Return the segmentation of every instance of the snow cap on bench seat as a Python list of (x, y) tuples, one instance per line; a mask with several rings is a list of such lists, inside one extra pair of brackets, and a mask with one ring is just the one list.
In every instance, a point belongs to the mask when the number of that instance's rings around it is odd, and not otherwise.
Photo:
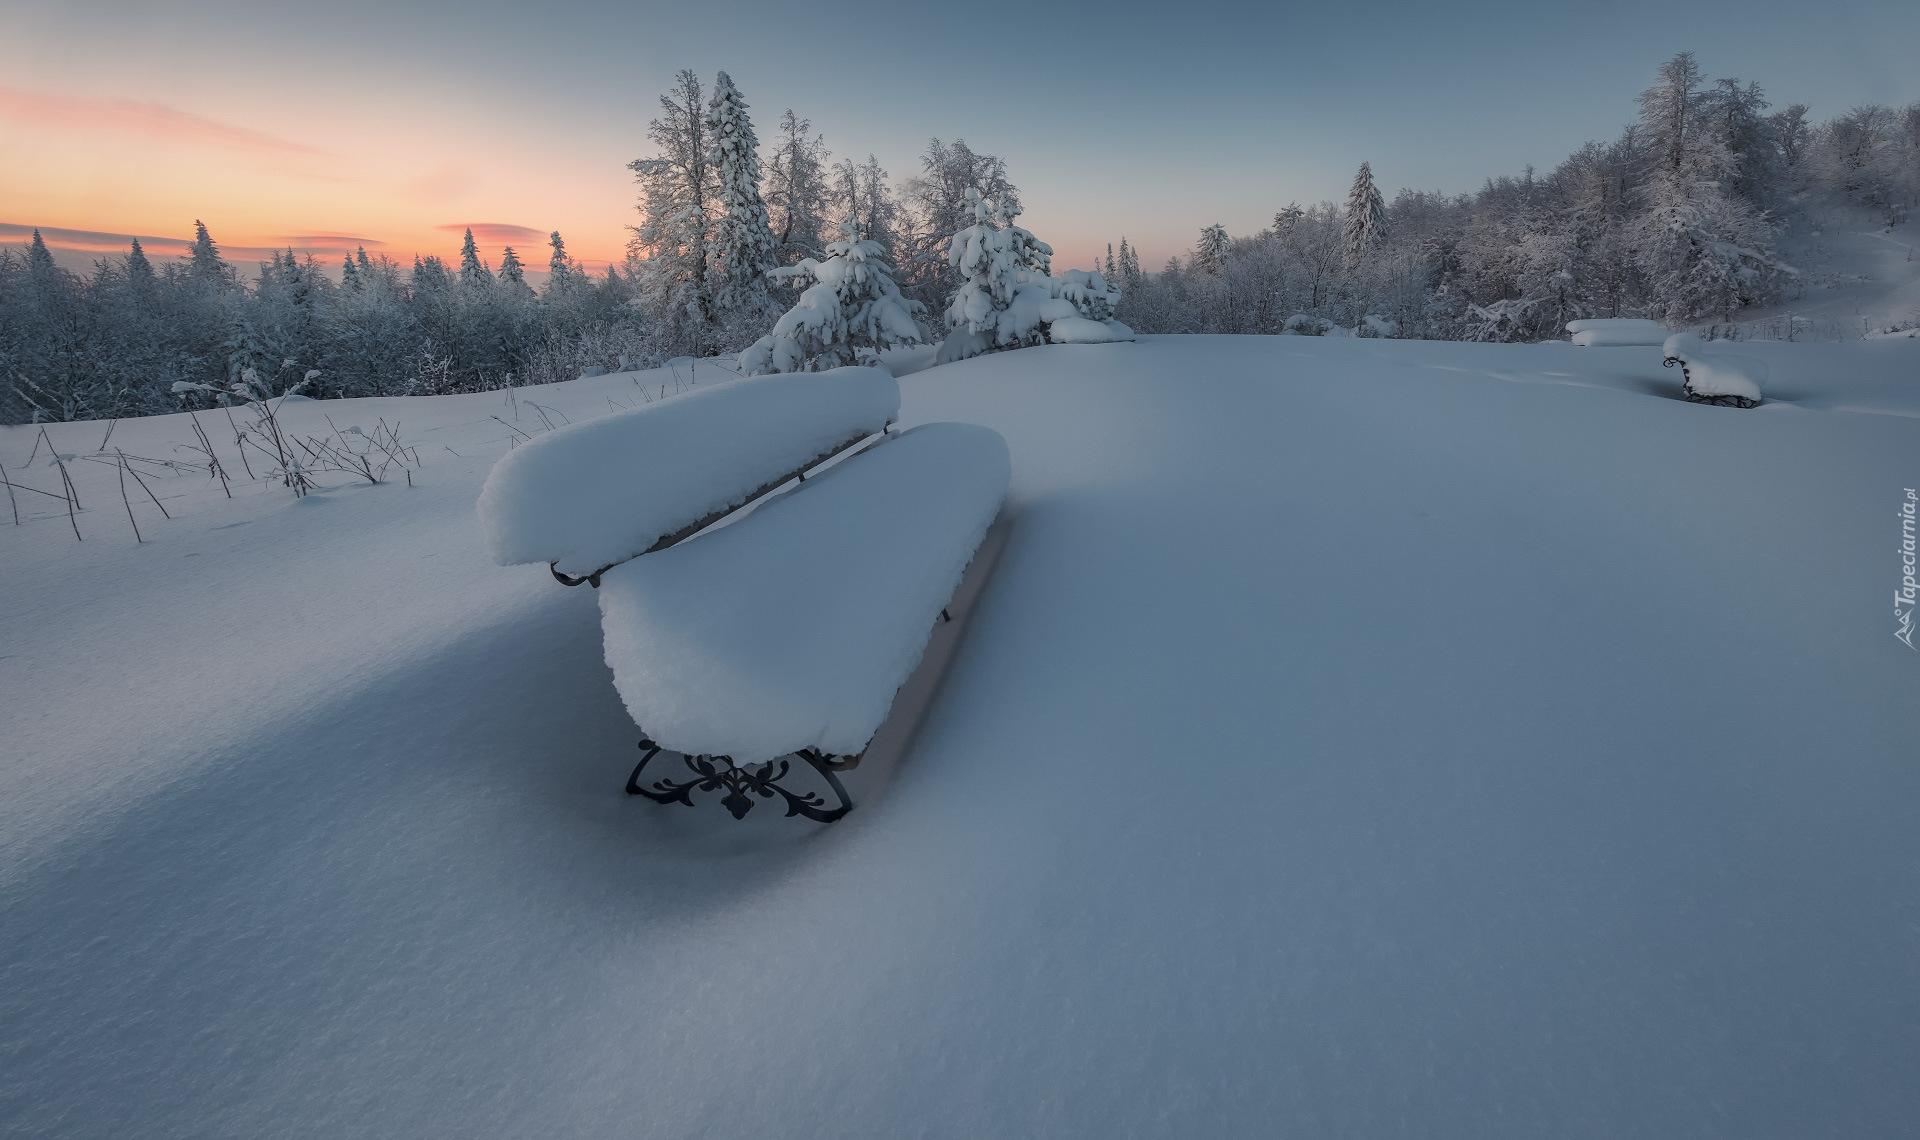
[(616, 686), (637, 724), (660, 746), (687, 754), (728, 755), (738, 764), (763, 762), (807, 747), (842, 756), (861, 752), (884, 721), (897, 691), (919, 663), (933, 627), (1002, 503), (1011, 475), (1007, 445), (992, 429), (970, 424), (936, 422), (898, 434), (760, 506), (735, 523), (607, 571), (599, 591), (607, 658)]
[(646, 406), (563, 427), (514, 449), (493, 466), (477, 504), (488, 549), (499, 565), (552, 561), (563, 573), (586, 575), (645, 551), (659, 540), (719, 511), (741, 504), (754, 492), (845, 443), (880, 431), (899, 414), (898, 382), (885, 370), (852, 366), (823, 372), (752, 377), (697, 389)]

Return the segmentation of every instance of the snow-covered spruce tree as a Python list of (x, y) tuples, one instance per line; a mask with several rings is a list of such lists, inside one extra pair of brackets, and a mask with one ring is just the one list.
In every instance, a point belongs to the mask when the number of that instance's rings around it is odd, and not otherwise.
[(998, 206), (971, 187), (966, 194), (974, 223), (952, 234), (946, 258), (959, 283), (948, 304), (944, 318), (951, 332), (940, 349), (939, 360), (944, 363), (999, 349), (1022, 347), (1043, 342), (1044, 333), (1037, 320), (1027, 323), (1012, 315), (1017, 294), (1028, 274), (1047, 275), (1052, 248), (1012, 222), (1018, 207)]
[(1363, 161), (1358, 170), (1347, 200), (1343, 231), (1346, 252), (1349, 263), (1356, 264), (1372, 249), (1383, 241), (1386, 235), (1386, 211), (1384, 201), (1374, 182), (1369, 162)]
[(962, 138), (949, 144), (933, 138), (921, 159), (922, 173), (905, 181), (902, 195), (905, 205), (898, 250), (902, 291), (932, 308), (943, 304), (959, 283), (947, 253), (950, 236), (975, 220), (970, 195), (976, 193), (1017, 213), (1021, 210), (1018, 190), (1008, 179), (1004, 159), (972, 150)]
[(236, 287), (236, 276), (232, 267), (225, 262), (204, 223), (196, 219), (195, 224), (196, 236), (188, 255), (187, 275), (196, 291), (215, 294), (231, 292)]
[(548, 298), (562, 297), (570, 293), (575, 283), (575, 269), (572, 258), (567, 251), (561, 234), (557, 230), (550, 233), (550, 255), (548, 269), (548, 278), (545, 294)]
[(462, 248), (459, 275), (462, 285), (472, 289), (482, 288), (493, 283), (493, 274), (480, 257), (472, 230), (469, 226), (465, 231)]
[(506, 246), (504, 250), (498, 274), (500, 284), (510, 290), (530, 294), (530, 288), (525, 281), (523, 264), (511, 246)]
[(772, 372), (815, 371), (872, 360), (881, 349), (927, 342), (926, 330), (918, 319), (925, 307), (902, 296), (892, 277), (892, 270), (879, 243), (862, 237), (858, 220), (851, 215), (840, 225), (841, 240), (828, 244), (824, 262), (809, 258), (792, 267), (774, 270), (774, 276), (802, 283), (810, 281), (791, 310), (780, 317), (773, 330), (741, 353), (741, 367), (750, 376)]
[(1197, 269), (1208, 274), (1217, 275), (1225, 269), (1231, 243), (1225, 227), (1217, 223), (1204, 228), (1195, 248), (1194, 264)]
[(768, 290), (767, 274), (775, 265), (777, 245), (759, 187), (761, 174), (757, 151), (757, 142), (745, 101), (725, 71), (718, 73), (704, 121), (711, 144), (709, 159), (719, 186), (713, 232), (714, 268), (721, 279), (714, 295), (717, 308), (728, 317), (758, 323), (775, 309)]
[(1143, 275), (1136, 250), (1130, 246), (1127, 239), (1123, 235), (1119, 253), (1119, 275), (1116, 282), (1124, 291), (1130, 291), (1138, 287), (1143, 279)]

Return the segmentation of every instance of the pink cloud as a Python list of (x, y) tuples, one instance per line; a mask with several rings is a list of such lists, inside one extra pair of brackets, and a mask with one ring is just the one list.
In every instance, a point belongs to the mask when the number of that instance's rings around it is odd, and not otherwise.
[(242, 127), (231, 125), (157, 103), (117, 99), (100, 99), (41, 93), (0, 85), (0, 116), (34, 126), (133, 133), (232, 149), (293, 155), (320, 156), (324, 151)]
[[(168, 237), (70, 229), (0, 222), (0, 242), (26, 244), (37, 227), (51, 251), (76, 255), (125, 254), (132, 240), (138, 239), (149, 257), (156, 258), (188, 255), (193, 240), (189, 237)], [(250, 262), (266, 261), (290, 247), (299, 255), (310, 255), (326, 260), (350, 254), (360, 245), (376, 249), (387, 244), (378, 240), (343, 234), (289, 235), (277, 246), (234, 245), (217, 241), (221, 255), (232, 263), (243, 266)], [(63, 259), (77, 266), (87, 264), (88, 257)]]
[(317, 234), (295, 235), (284, 236), (281, 241), (296, 248), (310, 247), (341, 248), (352, 246), (380, 247), (387, 244), (381, 240), (349, 234), (337, 233), (321, 233)]
[(440, 231), (462, 235), (468, 228), (472, 230), (477, 241), (502, 244), (544, 242), (549, 239), (549, 232), (514, 224), (474, 222), (450, 224), (437, 227)]

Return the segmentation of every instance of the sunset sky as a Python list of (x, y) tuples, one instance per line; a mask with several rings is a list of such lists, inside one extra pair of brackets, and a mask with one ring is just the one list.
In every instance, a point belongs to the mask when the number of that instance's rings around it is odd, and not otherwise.
[(900, 182), (931, 135), (1004, 156), (1029, 208), (1024, 223), (1054, 245), (1061, 265), (1080, 265), (1125, 233), (1153, 267), (1213, 221), (1250, 233), (1288, 201), (1339, 198), (1363, 158), (1389, 193), (1406, 184), (1456, 193), (1529, 163), (1548, 169), (1584, 140), (1614, 135), (1662, 58), (1694, 49), (1709, 75), (1759, 80), (1777, 106), (1799, 100), (1823, 118), (1861, 102), (1903, 103), (1920, 97), (1920, 25), (1907, 2), (1829, 4), (1812, 25), (1779, 3), (1480, 5), (1469, 20), (1448, 5), (1002, 4), (973, 5), (572, 3), (543, 8), (484, 0), (462, 3), (5, 1), (8, 65), (0, 81), (0, 242), (19, 243), (37, 225), (71, 266), (140, 236), (155, 253), (176, 253), (198, 217), (243, 265), (285, 245), (332, 259), (357, 244), (408, 262), (416, 252), (452, 255), (470, 224), (494, 261), (507, 243), (538, 267), (552, 229), (589, 265), (621, 256), (634, 199), (626, 161), (649, 152), (643, 131), (675, 69), (729, 70), (751, 105), (764, 140), (786, 106), (811, 119), (837, 156), (875, 154)]

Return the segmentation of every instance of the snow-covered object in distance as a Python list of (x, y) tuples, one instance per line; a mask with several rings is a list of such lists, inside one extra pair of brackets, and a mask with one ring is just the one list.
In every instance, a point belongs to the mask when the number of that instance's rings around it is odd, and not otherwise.
[(1283, 324), (1281, 335), (1325, 336), (1332, 337), (1350, 337), (1354, 335), (1354, 330), (1339, 326), (1329, 319), (1315, 315), (1302, 312), (1289, 316)]
[(492, 468), (479, 497), (478, 509), (488, 550), (499, 565), (551, 561), (561, 573), (583, 576), (646, 551), (660, 540), (718, 511), (741, 504), (757, 490), (845, 444), (880, 431), (899, 414), (898, 382), (884, 370), (855, 366), (818, 373), (751, 377), (697, 389), (655, 403), (563, 427), (512, 450)]
[(1077, 316), (1057, 318), (1048, 325), (1048, 338), (1053, 343), (1098, 343), (1135, 340), (1134, 332), (1127, 326), (1115, 320), (1097, 321)]
[(1665, 364), (1681, 364), (1684, 377), (1683, 390), (1690, 401), (1750, 409), (1762, 402), (1762, 389), (1770, 372), (1764, 361), (1718, 350), (1715, 342), (1706, 342), (1692, 332), (1672, 335), (1664, 343)]
[(1565, 326), (1576, 346), (1591, 347), (1658, 346), (1664, 344), (1670, 334), (1656, 322), (1642, 319), (1596, 318), (1571, 321)]
[(863, 751), (923, 654), (932, 629), (1003, 501), (1010, 477), (1010, 452), (998, 432), (973, 424), (933, 423), (907, 430), (806, 481), (728, 526), (606, 572), (599, 591), (607, 661), (629, 713), (650, 738), (670, 751), (731, 757), (736, 764), (760, 763), (807, 747), (845, 756)]

